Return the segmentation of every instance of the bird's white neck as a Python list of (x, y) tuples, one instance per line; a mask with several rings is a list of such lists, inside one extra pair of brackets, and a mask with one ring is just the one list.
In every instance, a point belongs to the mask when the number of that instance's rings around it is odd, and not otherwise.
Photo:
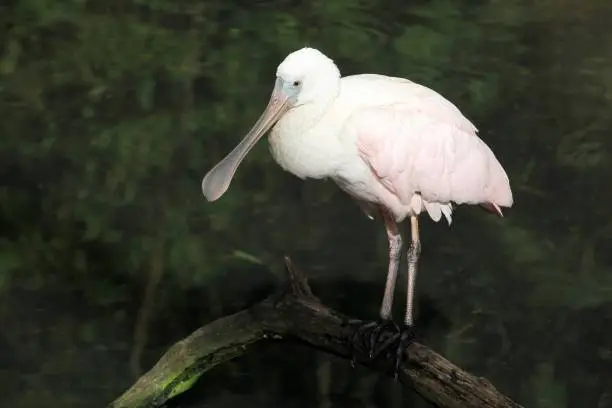
[(326, 120), (331, 108), (339, 93), (340, 84), (339, 79), (323, 83), (316, 99), (312, 102), (293, 108), (282, 117), (271, 132), (269, 139), (272, 155), (279, 165), (286, 170), (301, 178), (323, 178), (331, 176), (341, 154), (342, 150), (335, 132), (328, 126), (318, 126), (321, 122)]

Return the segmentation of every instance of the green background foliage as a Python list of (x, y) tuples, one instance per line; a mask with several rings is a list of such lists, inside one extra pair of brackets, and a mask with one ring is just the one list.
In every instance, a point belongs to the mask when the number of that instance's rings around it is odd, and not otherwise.
[[(506, 1), (397, 0), (223, 1), (13, 0), (0, 6), (0, 112), (0, 228), (0, 382), (5, 406), (28, 408), (102, 406), (121, 392), (171, 344), (201, 324), (251, 303), (282, 276), (282, 256), (289, 253), (309, 274), (320, 298), (351, 315), (375, 318), (386, 271), (386, 242), (381, 224), (367, 220), (356, 205), (330, 182), (303, 182), (279, 169), (262, 142), (242, 165), (228, 193), (216, 203), (206, 203), (199, 188), (203, 175), (236, 144), (264, 107), (272, 86), (275, 67), (288, 53), (307, 44), (321, 49), (335, 60), (344, 74), (373, 72), (406, 77), (440, 91), (474, 121), (509, 173), (516, 204), (501, 221), (470, 207), (459, 207), (452, 228), (424, 219), (418, 313), (427, 323), (423, 339), (455, 362), (493, 382), (527, 407), (610, 407), (612, 403), (612, 272), (610, 199), (612, 104), (612, 6), (606, 0)], [(273, 345), (208, 373), (173, 406), (230, 406), (234, 404), (301, 406), (427, 406), (417, 396), (400, 394), (389, 380), (363, 370), (352, 371), (346, 362), (299, 347)]]

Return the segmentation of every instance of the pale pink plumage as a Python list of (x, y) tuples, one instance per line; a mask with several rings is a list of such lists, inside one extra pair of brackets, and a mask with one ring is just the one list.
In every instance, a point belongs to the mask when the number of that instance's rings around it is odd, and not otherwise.
[(509, 207), (514, 203), (507, 175), (491, 150), (477, 135), (477, 129), (452, 103), (433, 90), (405, 79), (371, 74), (355, 75), (341, 78), (339, 70), (333, 61), (319, 51), (311, 48), (305, 48), (290, 54), (279, 66), (274, 89), (267, 109), (242, 142), (207, 174), (202, 183), (203, 194), (210, 200), (216, 200), (225, 192), (241, 160), (263, 134), (274, 125), (269, 139), (273, 156), (281, 167), (301, 178), (332, 178), (341, 188), (354, 197), (369, 216), (379, 214), (384, 222), (389, 244), (389, 266), (380, 315), (383, 321), (389, 320), (403, 239), (396, 224), (409, 216), (411, 225), (411, 242), (408, 252), (408, 277), (405, 320), (407, 330), (413, 326), (413, 297), (420, 247), (418, 215), (425, 210), (434, 221), (439, 221), (443, 215), (451, 224), (453, 204), (478, 204), (501, 216), (500, 206)]
[[(450, 203), (487, 204), (509, 207), (513, 201), (507, 175), (487, 145), (477, 136), (475, 127), (457, 112), (436, 112), (429, 106), (428, 101), (439, 105), (438, 100), (426, 99), (418, 107), (400, 103), (359, 110), (352, 115), (353, 127), (357, 133), (357, 145), (360, 156), (369, 166), (381, 183), (405, 205), (412, 205), (419, 213), (419, 194), (425, 208), (433, 220), (438, 221), (442, 212), (450, 223)], [(444, 119), (455, 115), (454, 121)]]

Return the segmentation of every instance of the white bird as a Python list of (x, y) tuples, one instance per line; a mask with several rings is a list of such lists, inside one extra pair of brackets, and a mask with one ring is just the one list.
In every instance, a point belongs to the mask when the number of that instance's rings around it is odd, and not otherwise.
[[(342, 77), (336, 64), (324, 54), (314, 48), (303, 48), (288, 55), (277, 68), (275, 85), (266, 110), (243, 140), (204, 177), (202, 184), (203, 195), (210, 201), (218, 199), (227, 189), (241, 161), (261, 137), (273, 126), (269, 139), (272, 154), (279, 166), (300, 178), (331, 178), (343, 190), (355, 199), (370, 218), (380, 214), (385, 226), (389, 245), (389, 265), (379, 320), (362, 326), (360, 334), (370, 329), (369, 351), (371, 359), (392, 343), (397, 344), (396, 370), (403, 353), (405, 343), (413, 338), (413, 297), (420, 246), (418, 217), (424, 211), (436, 222), (443, 218), (450, 224), (452, 220), (453, 204), (478, 204), (502, 217), (501, 207), (512, 207), (513, 198), (507, 174), (491, 150), (477, 135), (477, 129), (454, 105), (435, 91), (406, 79), (372, 74), (365, 74)], [(408, 253), (408, 281), (404, 327), (401, 331), (391, 320), (391, 311), (403, 240), (396, 225), (408, 217), (411, 223), (411, 242)], [(395, 327), (396, 333), (376, 353), (374, 347), (387, 326)]]

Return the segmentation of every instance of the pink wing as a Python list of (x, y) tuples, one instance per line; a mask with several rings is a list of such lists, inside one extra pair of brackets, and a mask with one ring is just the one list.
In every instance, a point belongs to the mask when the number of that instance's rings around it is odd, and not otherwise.
[(423, 200), (432, 203), (480, 204), (489, 209), (499, 211), (499, 206), (510, 207), (514, 203), (508, 177), (492, 151), (476, 134), (476, 128), (448, 101), (438, 96), (421, 100), (418, 105), (402, 103), (363, 109), (352, 115), (352, 127), (356, 134), (359, 154), (370, 167), (384, 186), (405, 204), (409, 204), (415, 193), (420, 193)]

